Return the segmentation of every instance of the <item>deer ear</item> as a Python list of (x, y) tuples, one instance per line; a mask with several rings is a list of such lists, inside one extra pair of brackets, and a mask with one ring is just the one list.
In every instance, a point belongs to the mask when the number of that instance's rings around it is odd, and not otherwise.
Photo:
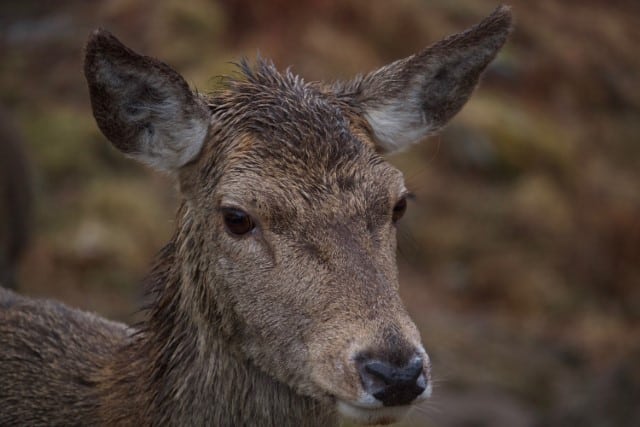
[(203, 100), (193, 93), (183, 78), (167, 65), (155, 59), (137, 54), (125, 46), (107, 31), (97, 30), (90, 36), (86, 49), (84, 72), (88, 83), (93, 114), (101, 131), (119, 150), (136, 159), (162, 170), (174, 170), (195, 159), (199, 154), (209, 127), (210, 114)]
[(511, 15), (509, 7), (501, 6), (477, 25), (463, 32), (446, 38), (417, 54), (390, 64), (365, 76), (361, 76), (350, 82), (338, 84), (336, 89), (339, 96), (355, 106), (364, 116), (372, 129), (374, 140), (381, 152), (391, 152), (403, 149), (440, 129), (458, 112), (469, 98), (483, 71), (495, 56), (504, 43), (511, 29)]

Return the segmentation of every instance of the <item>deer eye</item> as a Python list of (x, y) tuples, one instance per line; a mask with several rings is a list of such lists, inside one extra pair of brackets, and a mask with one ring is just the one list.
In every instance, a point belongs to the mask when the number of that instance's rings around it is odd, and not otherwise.
[(225, 225), (228, 231), (233, 235), (240, 236), (251, 231), (256, 227), (250, 215), (242, 210), (235, 208), (223, 208), (222, 213)]
[(406, 197), (402, 197), (395, 205), (393, 209), (392, 215), (392, 219), (393, 223), (395, 223), (402, 218), (404, 214), (406, 211), (407, 206), (407, 202)]

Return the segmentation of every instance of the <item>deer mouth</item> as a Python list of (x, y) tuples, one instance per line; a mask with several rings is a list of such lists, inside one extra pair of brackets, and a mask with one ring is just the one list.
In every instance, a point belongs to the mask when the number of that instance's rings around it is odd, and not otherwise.
[(403, 419), (414, 405), (429, 398), (432, 392), (431, 384), (429, 384), (424, 391), (412, 403), (393, 406), (385, 406), (374, 398), (365, 392), (361, 398), (356, 401), (348, 401), (337, 398), (337, 409), (339, 414), (346, 419), (352, 422), (362, 425), (386, 425), (396, 423)]
[(383, 407), (365, 406), (357, 403), (337, 400), (337, 408), (340, 415), (350, 421), (362, 425), (386, 425), (396, 423), (403, 419), (410, 410), (412, 405), (406, 405), (390, 407)]

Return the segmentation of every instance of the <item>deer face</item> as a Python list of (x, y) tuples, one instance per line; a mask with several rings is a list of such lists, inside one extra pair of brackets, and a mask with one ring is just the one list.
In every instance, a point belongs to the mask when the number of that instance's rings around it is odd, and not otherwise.
[[(256, 73), (247, 76), (247, 81), (233, 83), (230, 91), (210, 100), (215, 124), (199, 159), (181, 173), (193, 218), (193, 229), (204, 236), (201, 247), (211, 248), (206, 282), (214, 286), (215, 301), (233, 325), (229, 338), (261, 369), (304, 394), (324, 399), (335, 399), (349, 415), (361, 421), (394, 420), (411, 403), (429, 394), (428, 360), (418, 333), (399, 300), (395, 250), (396, 223), (406, 206), (407, 191), (400, 173), (381, 158), (364, 129), (358, 128), (351, 109), (333, 95), (288, 76), (282, 76), (270, 66), (262, 63)], [(268, 77), (279, 80), (279, 87), (270, 86)], [(227, 121), (238, 123), (230, 133)], [(263, 123), (279, 123), (274, 128)]]
[(301, 394), (335, 403), (342, 414), (365, 425), (396, 422), (412, 404), (430, 395), (429, 362), (418, 333), (398, 297), (395, 225), (405, 211), (407, 194), (401, 173), (385, 161), (380, 154), (405, 147), (438, 129), (461, 108), (478, 81), (480, 74), (504, 42), (510, 26), (508, 9), (501, 8), (474, 28), (351, 82), (329, 86), (309, 84), (288, 73), (280, 74), (269, 63), (261, 62), (253, 69), (243, 66), (244, 77), (229, 82), (226, 89), (205, 99), (192, 93), (182, 78), (165, 64), (133, 53), (106, 32), (96, 32), (89, 41), (85, 66), (95, 116), (102, 131), (121, 151), (159, 168), (177, 171), (185, 202), (180, 233), (187, 266), (184, 271), (200, 297), (197, 304), (206, 321), (243, 356), (278, 381), (287, 384)]

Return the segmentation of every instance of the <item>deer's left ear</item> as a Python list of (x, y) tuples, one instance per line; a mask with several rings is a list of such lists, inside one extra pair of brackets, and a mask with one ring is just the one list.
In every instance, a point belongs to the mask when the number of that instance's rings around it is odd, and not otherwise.
[(417, 54), (390, 64), (365, 76), (356, 78), (352, 81), (336, 85), (336, 91), (339, 97), (351, 104), (362, 113), (372, 129), (374, 141), (382, 153), (398, 151), (440, 129), (459, 111), (466, 102), (477, 84), (481, 74), (503, 45), (511, 29), (511, 15), (509, 6), (500, 6), (493, 13), (478, 24), (463, 32), (446, 38)]

